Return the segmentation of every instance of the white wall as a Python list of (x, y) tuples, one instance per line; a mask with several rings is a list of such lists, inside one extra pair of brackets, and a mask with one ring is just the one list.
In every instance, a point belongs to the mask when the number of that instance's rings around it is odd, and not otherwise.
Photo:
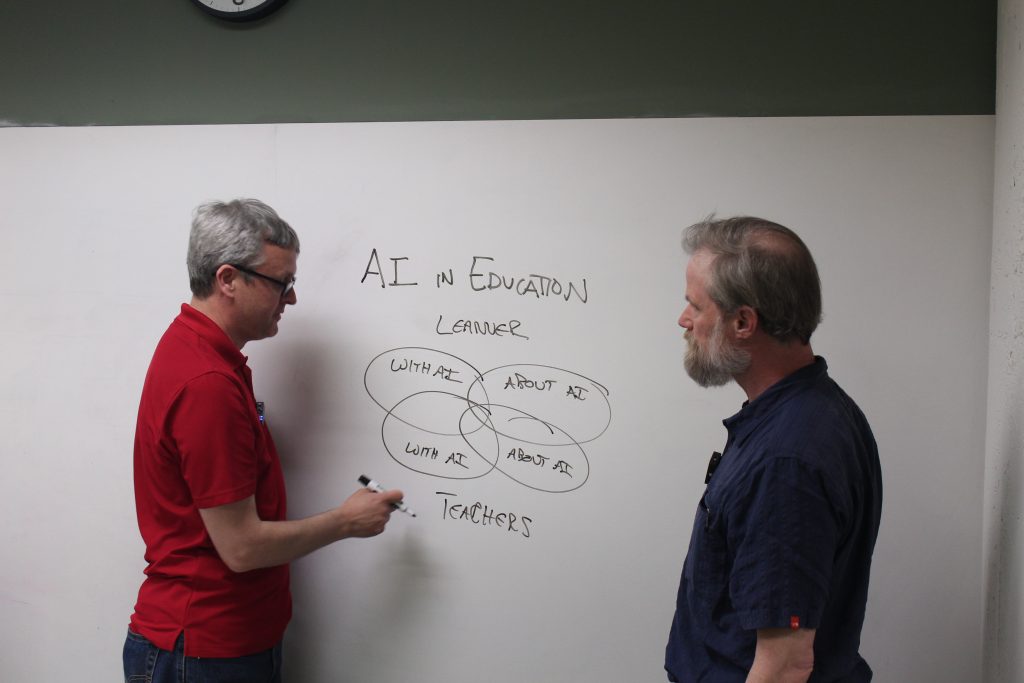
[(1020, 0), (1000, 0), (998, 26), (997, 99), (990, 344), (985, 489), (984, 539), (985, 623), (984, 674), (986, 683), (1013, 683), (1024, 680), (1024, 608), (1024, 465), (1024, 49), (1024, 2)]
[[(685, 377), (678, 317), (684, 288), (680, 230), (710, 212), (761, 214), (797, 229), (814, 252), (822, 274), (826, 316), (814, 345), (873, 424), (882, 457), (886, 496), (862, 648), (881, 681), (975, 681), (981, 668), (981, 538), (984, 433), (992, 174), (991, 117), (895, 117), (891, 118), (562, 121), (0, 130), (0, 201), (7, 240), (0, 254), (0, 378), (4, 471), (0, 483), (0, 681), (117, 680), (124, 629), (142, 574), (142, 550), (132, 510), (131, 446), (138, 395), (153, 345), (188, 293), (183, 260), (189, 213), (204, 198), (249, 195), (266, 199), (294, 224), (302, 238), (297, 306), (286, 313), (279, 337), (246, 348), (282, 454), (292, 514), (309, 514), (340, 501), (363, 471), (405, 491), (419, 518), (398, 517), (382, 538), (342, 543), (295, 563), (296, 616), (287, 638), (289, 676), (304, 683), (387, 681), (530, 683), (658, 681), (678, 577), (708, 455), (725, 437), (719, 420), (739, 408), (738, 389), (701, 390)], [(609, 388), (612, 420), (607, 432), (585, 446), (591, 475), (579, 490), (557, 494), (537, 491), (498, 475), (463, 481), (441, 480), (407, 469), (386, 454), (382, 442), (383, 412), (366, 393), (362, 375), (373, 356), (398, 346), (430, 346), (461, 356), (482, 371), (509, 363), (549, 364), (581, 373)], [(492, 255), (500, 272), (549, 274), (590, 284), (587, 305), (471, 291), (466, 276), (473, 255)], [(441, 490), (535, 518), (530, 538), (443, 519)], [(441, 313), (448, 319), (521, 320), (530, 340), (439, 336), (434, 328)], [(387, 257), (410, 257), (402, 272), (424, 283), (412, 289), (359, 283), (372, 247)], [(437, 288), (433, 275), (453, 267), (457, 285)], [(570, 424), (564, 407), (550, 420)]]

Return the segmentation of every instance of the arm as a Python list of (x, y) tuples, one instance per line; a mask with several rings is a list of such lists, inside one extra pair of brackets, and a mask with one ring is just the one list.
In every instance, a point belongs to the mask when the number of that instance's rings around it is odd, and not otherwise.
[(812, 672), (814, 660), (813, 645), (816, 630), (810, 629), (758, 629), (754, 661), (746, 683), (805, 683)]
[(378, 493), (360, 488), (340, 506), (317, 515), (299, 520), (265, 521), (259, 518), (253, 496), (237, 502), (211, 508), (200, 509), (200, 515), (218, 553), (227, 566), (234, 572), (244, 572), (254, 569), (285, 564), (338, 540), (353, 537), (370, 537), (382, 533), (394, 509), (391, 505), (403, 498), (402, 491), (394, 490)]

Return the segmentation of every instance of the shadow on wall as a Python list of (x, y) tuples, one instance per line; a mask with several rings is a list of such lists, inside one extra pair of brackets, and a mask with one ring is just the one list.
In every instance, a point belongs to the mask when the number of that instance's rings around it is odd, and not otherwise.
[[(284, 663), (286, 678), (302, 679), (312, 672), (329, 668), (339, 650), (356, 651), (370, 662), (377, 656), (384, 657), (402, 628), (416, 628), (401, 616), (418, 613), (421, 602), (433, 596), (441, 575), (419, 537), (389, 527), (390, 552), (384, 557), (374, 552), (368, 566), (358, 557), (367, 547), (341, 543), (318, 551), (292, 564), (293, 619), (286, 634)], [(290, 516), (303, 516), (319, 511), (301, 509), (311, 505), (321, 508), (339, 504), (356, 488), (357, 483), (324, 481), (339, 455), (321, 440), (325, 432), (334, 433), (342, 416), (356, 413), (346, 404), (336, 386), (362, 386), (363, 375), (338, 374), (344, 349), (316, 329), (300, 325), (288, 332), (289, 341), (279, 340), (259, 361), (259, 376), (269, 382), (275, 404), (267, 409), (288, 485)], [(312, 490), (315, 501), (300, 499), (301, 492)], [(324, 576), (324, 561), (338, 570)], [(338, 625), (326, 633), (322, 625)], [(354, 591), (352, 581), (364, 583)], [(338, 642), (340, 637), (359, 642)]]
[[(332, 375), (339, 353), (336, 343), (332, 345), (314, 330), (306, 326), (296, 324), (295, 329), (289, 329), (287, 339), (273, 340), (266, 356), (261, 357), (258, 370), (253, 370), (262, 379), (269, 380), (271, 402), (267, 408), (268, 419), (287, 479), (316, 480), (324, 474), (315, 470), (323, 465), (323, 446), (315, 440), (322, 430), (321, 425), (336, 423), (339, 415), (345, 415), (344, 406), (337, 406), (332, 403), (339, 393), (330, 387), (335, 380)], [(358, 381), (359, 378), (340, 378), (344, 381)]]
[[(1015, 590), (1024, 565), (1015, 541), (1021, 518), (1020, 460), (1024, 451), (1024, 418), (1011, 411), (1007, 411), (1007, 420), (998, 439), (999, 447), (993, 450), (993, 456), (997, 461), (992, 465), (993, 477), (989, 503), (992, 529), (986, 550), (985, 565), (987, 569), (985, 591), (987, 598), (984, 627), (984, 681), (1008, 681), (1009, 672), (1003, 670), (1008, 653), (1017, 652), (1016, 658), (1020, 658), (1021, 597)], [(1009, 406), (1024, 406), (1024, 373), (1020, 373), (1008, 402)]]

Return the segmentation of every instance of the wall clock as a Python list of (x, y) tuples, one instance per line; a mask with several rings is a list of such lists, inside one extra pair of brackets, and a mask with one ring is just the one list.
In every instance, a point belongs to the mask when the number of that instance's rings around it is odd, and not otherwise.
[(219, 18), (231, 21), (249, 21), (264, 17), (280, 8), (288, 0), (191, 0), (207, 13)]

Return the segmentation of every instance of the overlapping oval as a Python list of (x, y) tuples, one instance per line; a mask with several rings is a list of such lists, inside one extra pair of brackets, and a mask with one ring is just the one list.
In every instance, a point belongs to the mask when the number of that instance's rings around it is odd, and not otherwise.
[(482, 373), (461, 358), (438, 350), (421, 347), (401, 347), (380, 354), (369, 363), (363, 379), (369, 396), (386, 412), (381, 434), (388, 454), (401, 465), (422, 474), (449, 479), (473, 479), (498, 471), (525, 487), (548, 492), (566, 492), (579, 488), (589, 479), (590, 465), (582, 444), (596, 439), (607, 430), (612, 416), (606, 388), (577, 373), (550, 366), (530, 364), (507, 365)]

